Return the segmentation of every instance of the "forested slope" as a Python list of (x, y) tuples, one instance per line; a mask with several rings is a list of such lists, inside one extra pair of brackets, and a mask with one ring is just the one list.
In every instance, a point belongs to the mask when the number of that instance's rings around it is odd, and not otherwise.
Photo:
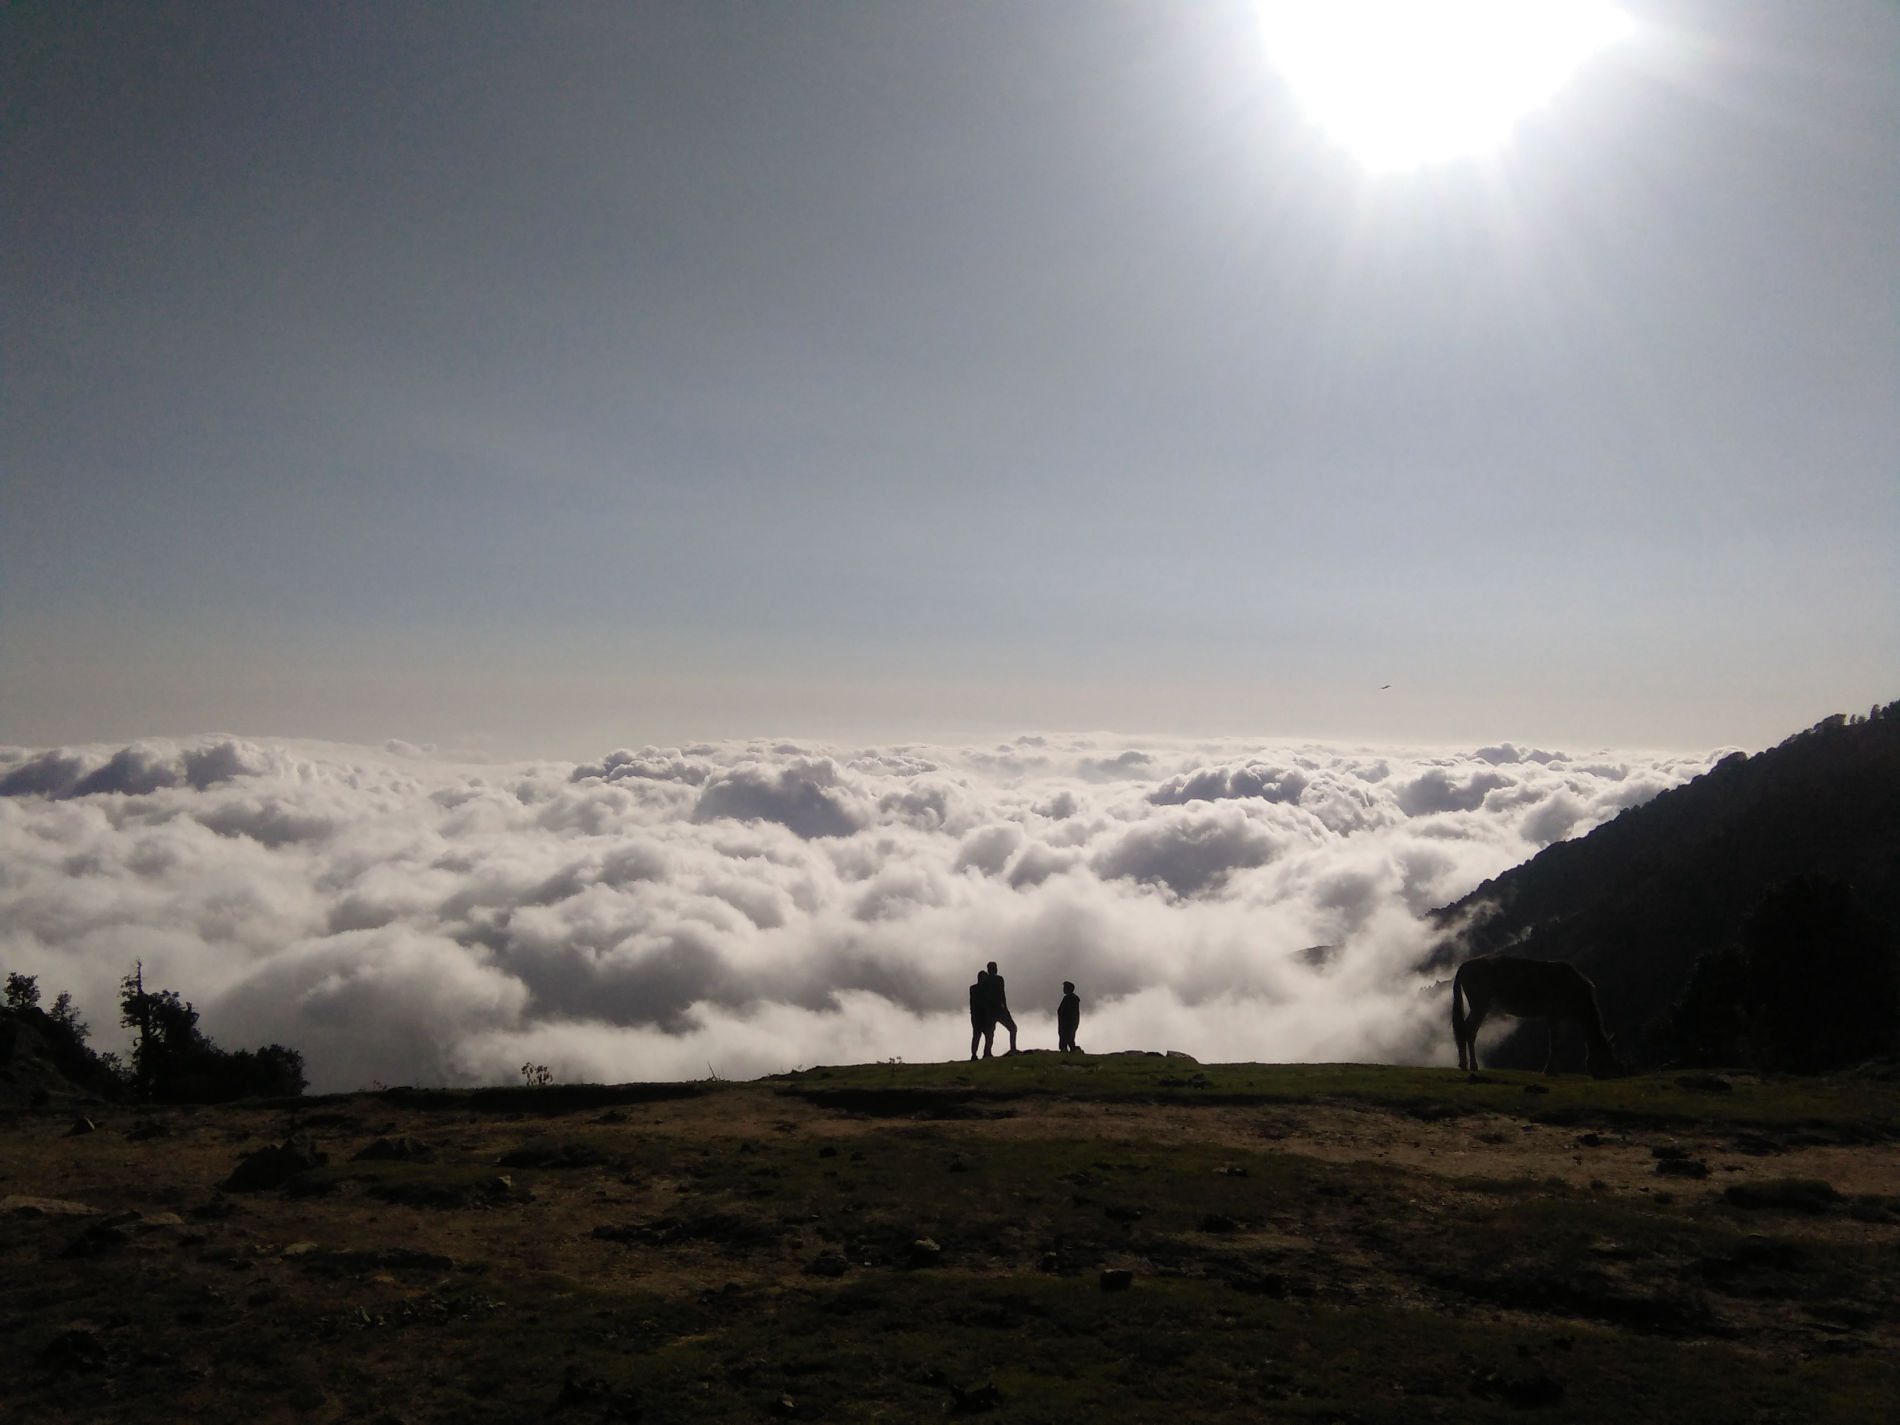
[(1681, 996), (1699, 956), (1730, 946), (1766, 894), (1797, 876), (1821, 877), (1850, 887), (1861, 908), (1886, 927), (1900, 925), (1900, 701), (1856, 719), (1839, 714), (1753, 757), (1736, 754), (1684, 786), (1672, 789), (1574, 841), (1558, 843), (1435, 914), (1447, 932), (1431, 963), (1445, 969), (1468, 956), (1501, 951), (1573, 962), (1596, 982), (1606, 1021), (1626, 1055), (1652, 1064), (1669, 1053), (1660, 1019)]

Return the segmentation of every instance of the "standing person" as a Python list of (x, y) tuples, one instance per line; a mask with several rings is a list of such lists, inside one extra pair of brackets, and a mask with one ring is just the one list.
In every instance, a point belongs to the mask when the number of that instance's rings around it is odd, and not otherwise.
[[(990, 1031), (992, 1036), (996, 1025), (1002, 1025), (1008, 1029), (1010, 1038), (1009, 1054), (1017, 1052), (1017, 1029), (1007, 1005), (1004, 979), (997, 970), (996, 962), (989, 962), (987, 968), (988, 972), (989, 1010), (991, 1021)], [(990, 1056), (986, 1047), (985, 1058)]]
[(973, 1062), (978, 1058), (978, 1044), (982, 1042), (985, 1057), (989, 1057), (996, 1024), (995, 1017), (990, 1011), (991, 996), (988, 970), (979, 970), (976, 981), (969, 989), (972, 1036), (970, 1057)]
[(1059, 1050), (1065, 1052), (1081, 1052), (1076, 1042), (1081, 1006), (1073, 982), (1065, 981), (1063, 985), (1064, 994), (1057, 1011), (1057, 1022), (1059, 1041)]

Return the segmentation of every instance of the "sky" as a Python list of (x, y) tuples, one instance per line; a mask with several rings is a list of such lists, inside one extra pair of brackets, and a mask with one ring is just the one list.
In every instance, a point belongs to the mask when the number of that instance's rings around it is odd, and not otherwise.
[(1211, 738), (1411, 747), (1759, 748), (1823, 716), (1895, 697), (1900, 634), (1900, 8), (1877, 0), (1626, 0), (1631, 27), (1488, 154), (1375, 172), (1316, 124), (1266, 50), (1256, 4), (1101, 0), (733, 5), (141, 4), (9, 5), (0, 17), (0, 743), (18, 754), (207, 737), (436, 748), (441, 758), (598, 760), (610, 748), (789, 739), (840, 750), (1116, 729), (1158, 746)]

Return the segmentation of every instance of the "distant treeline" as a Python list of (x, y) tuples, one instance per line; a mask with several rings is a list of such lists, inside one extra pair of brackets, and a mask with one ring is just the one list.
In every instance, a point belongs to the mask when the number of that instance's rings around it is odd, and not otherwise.
[[(1573, 963), (1595, 982), (1606, 1023), (1628, 1061), (1810, 1070), (1837, 1067), (1895, 1050), (1900, 1018), (1900, 701), (1859, 716), (1836, 715), (1754, 757), (1736, 753), (1695, 779), (1621, 815), (1576, 841), (1559, 843), (1434, 914), (1445, 933), (1429, 964), (1444, 970), (1470, 955), (1501, 951)], [(1489, 1054), (1488, 1063), (1529, 1066), (1543, 1052), (1526, 1032)]]
[(35, 1034), (55, 1073), (76, 1089), (102, 1097), (166, 1103), (219, 1103), (249, 1097), (299, 1096), (306, 1086), (302, 1054), (276, 1043), (253, 1050), (224, 1051), (197, 1027), (199, 1016), (194, 1006), (172, 990), (146, 990), (141, 963), (120, 983), (121, 1026), (135, 1030), (129, 1063), (113, 1052), (98, 1052), (89, 1047), (90, 1026), (77, 1014), (69, 994), (61, 991), (50, 1009), (42, 1009), (37, 977), (15, 973), (5, 977), (5, 1012), (16, 1037), (22, 1028)]

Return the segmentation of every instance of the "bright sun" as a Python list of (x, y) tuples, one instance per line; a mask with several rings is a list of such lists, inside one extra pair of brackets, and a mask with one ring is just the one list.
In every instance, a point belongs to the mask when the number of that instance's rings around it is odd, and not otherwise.
[(1260, 10), (1269, 53), (1311, 116), (1371, 169), (1389, 171), (1489, 151), (1502, 144), (1517, 119), (1549, 100), (1587, 58), (1631, 32), (1631, 20), (1606, 0), (1261, 0)]

